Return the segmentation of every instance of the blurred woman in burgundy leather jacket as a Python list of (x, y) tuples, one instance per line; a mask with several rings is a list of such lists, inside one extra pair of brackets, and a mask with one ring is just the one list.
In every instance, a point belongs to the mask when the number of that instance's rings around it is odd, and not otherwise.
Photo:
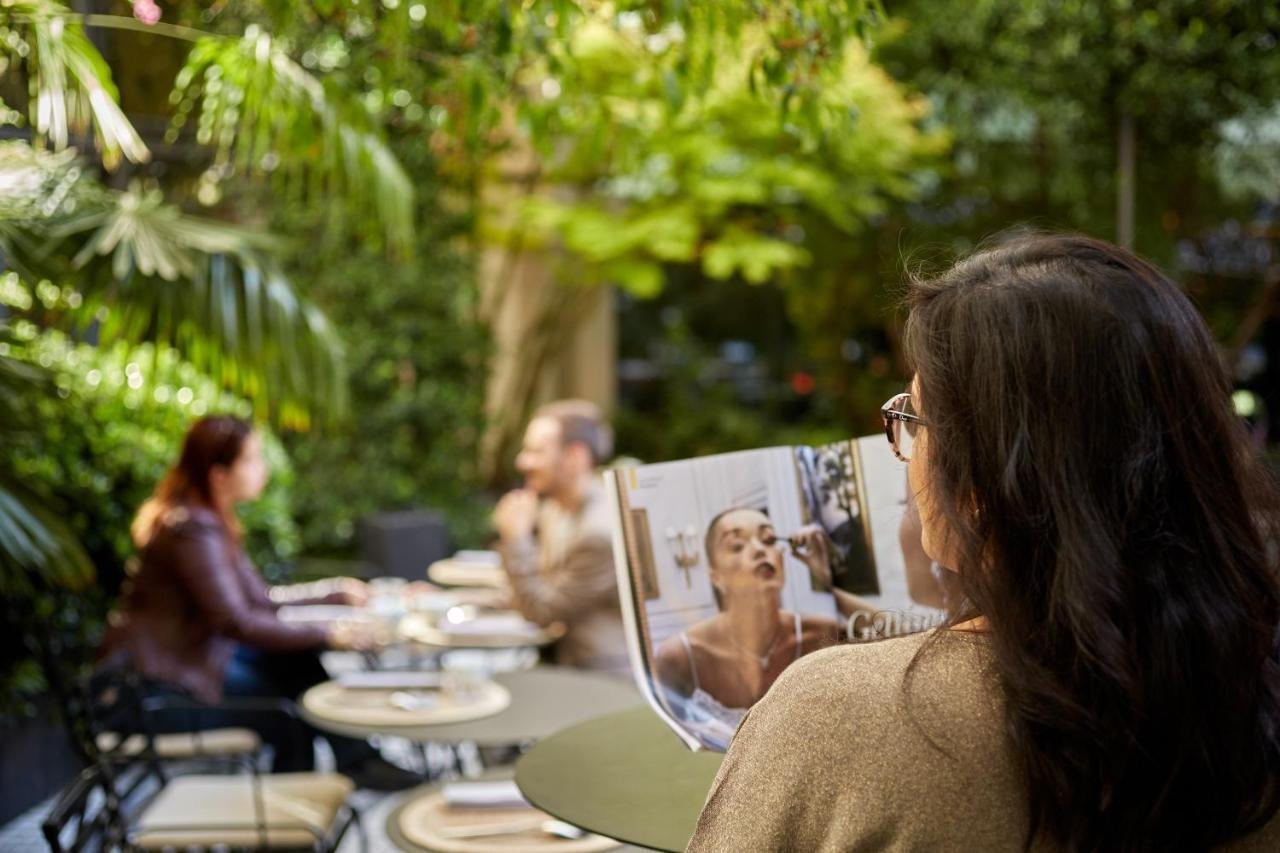
[[(324, 648), (356, 648), (366, 641), (346, 628), (282, 622), (277, 615), (277, 597), (292, 603), (362, 603), (367, 595), (363, 582), (346, 578), (302, 586), (269, 588), (250, 561), (242, 545), (234, 504), (258, 497), (269, 478), (260, 439), (247, 422), (228, 416), (211, 416), (195, 422), (186, 435), (179, 460), (140, 509), (131, 530), (140, 554), (139, 567), (126, 585), (119, 610), (111, 615), (103, 657), (127, 658), (144, 676), (207, 703), (218, 703), (223, 696), (296, 698), (305, 689), (328, 678), (317, 653)], [(310, 737), (302, 748), (275, 725), (254, 725), (276, 749), (275, 770), (304, 770), (312, 765)], [(365, 743), (330, 737), (339, 765), (368, 760), (373, 753)], [(229, 712), (203, 711), (200, 727), (229, 724)]]

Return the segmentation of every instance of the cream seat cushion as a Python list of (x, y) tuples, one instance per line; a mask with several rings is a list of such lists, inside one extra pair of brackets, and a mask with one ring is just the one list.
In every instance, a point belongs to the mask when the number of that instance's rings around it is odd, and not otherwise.
[[(154, 739), (156, 753), (159, 757), (169, 759), (191, 758), (206, 755), (224, 756), (254, 753), (261, 745), (260, 737), (255, 731), (245, 728), (221, 728), (194, 732), (157, 735)], [(123, 756), (135, 756), (143, 751), (146, 741), (142, 734), (134, 734), (127, 738), (123, 744), (119, 745), (119, 735), (114, 732), (105, 732), (98, 735), (96, 741), (99, 751), (108, 752), (118, 748)]]
[[(145, 810), (130, 832), (130, 842), (143, 849), (173, 847), (225, 845), (254, 847), (260, 845), (252, 787), (253, 777), (246, 775), (194, 775), (174, 777)], [(340, 774), (324, 773), (284, 773), (259, 776), (267, 827), (266, 846), (274, 848), (309, 847), (329, 832), (336, 816), (354, 787), (350, 779)]]

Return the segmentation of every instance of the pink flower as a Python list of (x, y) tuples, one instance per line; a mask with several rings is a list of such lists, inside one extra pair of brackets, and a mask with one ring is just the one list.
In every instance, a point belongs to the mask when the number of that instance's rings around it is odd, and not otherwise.
[(138, 20), (147, 25), (153, 25), (160, 21), (162, 13), (160, 7), (152, 0), (134, 0), (133, 5), (133, 14)]

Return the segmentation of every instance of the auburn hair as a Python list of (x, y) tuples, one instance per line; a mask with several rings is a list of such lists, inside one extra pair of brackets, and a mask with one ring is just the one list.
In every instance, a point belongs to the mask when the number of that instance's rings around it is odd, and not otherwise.
[(239, 456), (247, 439), (252, 432), (250, 423), (234, 416), (219, 415), (202, 418), (193, 423), (186, 434), (177, 464), (168, 470), (151, 495), (140, 508), (131, 526), (131, 535), (136, 547), (145, 548), (173, 510), (199, 502), (218, 512), (226, 532), (233, 540), (238, 540), (241, 532), (238, 520), (230, 510), (217, 508), (212, 498), (209, 473), (217, 465), (228, 469)]

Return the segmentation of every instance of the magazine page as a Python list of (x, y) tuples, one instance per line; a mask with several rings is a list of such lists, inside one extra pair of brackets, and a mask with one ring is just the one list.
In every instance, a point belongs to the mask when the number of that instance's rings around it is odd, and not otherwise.
[(833, 587), (844, 600), (849, 640), (874, 639), (919, 631), (941, 621), (944, 614), (947, 576), (921, 549), (918, 516), (908, 512), (906, 464), (897, 459), (881, 434), (816, 448), (799, 447), (793, 450), (802, 473), (808, 517), (818, 523), (830, 538), (832, 553)]
[(690, 748), (724, 750), (748, 708), (801, 656), (841, 642), (915, 630), (937, 620), (936, 568), (925, 559), (920, 582), (908, 582), (902, 532), (906, 497), (905, 469), (880, 436), (815, 448), (778, 447), (608, 471), (607, 488), (614, 512), (614, 548), (634, 675), (647, 700)]

